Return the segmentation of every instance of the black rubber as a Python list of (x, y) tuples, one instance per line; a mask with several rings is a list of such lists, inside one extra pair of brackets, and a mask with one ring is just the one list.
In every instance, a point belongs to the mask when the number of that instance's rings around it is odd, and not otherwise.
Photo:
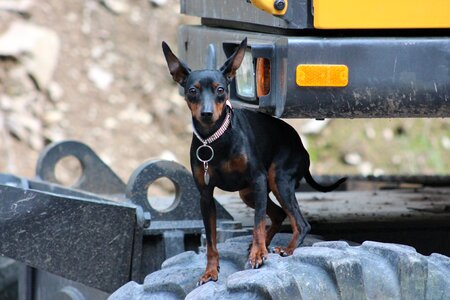
[[(205, 253), (197, 254), (191, 251), (180, 254), (165, 261), (161, 270), (148, 275), (142, 285), (132, 282), (128, 283), (110, 296), (109, 300), (131, 299), (296, 299), (449, 299), (450, 291), (450, 258), (439, 254), (424, 256), (416, 252), (414, 248), (408, 246), (367, 241), (358, 246), (351, 246), (345, 241), (321, 242), (307, 237), (303, 246), (297, 249), (292, 256), (282, 257), (276, 254), (270, 254), (263, 267), (257, 270), (247, 269), (247, 249), (251, 236), (230, 239), (218, 246), (221, 262), (221, 270), (218, 282), (209, 282), (199, 287), (195, 284), (205, 268)], [(271, 245), (284, 243), (289, 239), (289, 235), (278, 234)]]

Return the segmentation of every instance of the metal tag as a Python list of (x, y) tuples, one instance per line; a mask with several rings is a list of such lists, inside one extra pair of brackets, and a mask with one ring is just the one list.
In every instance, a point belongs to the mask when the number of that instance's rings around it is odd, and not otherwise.
[(204, 175), (204, 179), (205, 185), (208, 185), (210, 180), (210, 177), (208, 172), (206, 171), (208, 170), (205, 170)]

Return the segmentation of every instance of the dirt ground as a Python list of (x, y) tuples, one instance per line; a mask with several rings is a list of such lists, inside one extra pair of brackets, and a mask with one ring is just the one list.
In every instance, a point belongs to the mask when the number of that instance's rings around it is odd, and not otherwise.
[[(189, 129), (190, 119), (187, 109), (168, 73), (161, 52), (161, 41), (165, 40), (176, 48), (176, 32), (179, 24), (196, 21), (179, 15), (179, 1), (171, 0), (161, 6), (152, 5), (149, 1), (129, 1), (129, 12), (117, 16), (97, 1), (64, 1), (52, 0), (35, 4), (29, 11), (29, 17), (25, 18), (17, 14), (1, 12), (0, 27), (4, 32), (12, 21), (19, 19), (56, 31), (61, 41), (60, 53), (53, 80), (62, 90), (63, 95), (56, 102), (49, 98), (46, 91), (38, 91), (44, 96), (38, 104), (43, 107), (42, 112), (34, 115), (42, 125), (44, 144), (65, 139), (79, 140), (93, 148), (100, 156), (123, 180), (127, 180), (132, 171), (147, 159), (159, 157), (178, 160), (187, 165), (187, 149), (191, 134)], [(2, 140), (0, 170), (22, 176), (33, 176), (40, 144), (36, 147), (30, 146), (30, 141), (11, 136)], [(93, 67), (100, 68), (112, 76), (112, 82), (106, 90), (99, 89), (88, 76)], [(2, 92), (7, 91), (7, 80), (2, 80)], [(5, 58), (2, 62), (3, 69), (7, 69)]]
[[(154, 4), (160, 1), (135, 0), (125, 1), (128, 7), (124, 12), (114, 13), (99, 1), (93, 0), (66, 1), (49, 0), (36, 2), (24, 13), (0, 11), (0, 35), (7, 31), (12, 22), (18, 20), (38, 25), (56, 32), (60, 40), (59, 55), (51, 83), (45, 88), (36, 86), (36, 81), (18, 76), (21, 60), (3, 56), (0, 61), (0, 105), (0, 172), (32, 177), (39, 151), (48, 143), (69, 139), (82, 141), (88, 145), (126, 182), (131, 174), (141, 163), (153, 158), (161, 158), (178, 161), (188, 167), (188, 152), (191, 136), (190, 114), (168, 72), (160, 49), (161, 41), (166, 40), (176, 52), (176, 32), (179, 24), (196, 23), (200, 20), (179, 15), (179, 2), (175, 0), (161, 1), (161, 5)], [(450, 121), (446, 119), (428, 120), (331, 120), (319, 134), (306, 135), (304, 139), (311, 154), (313, 174), (348, 173), (379, 174), (403, 173), (450, 174)], [(306, 120), (291, 120), (292, 124), (301, 132)], [(23, 103), (22, 110), (13, 108), (16, 103)], [(24, 127), (22, 131), (13, 129)]]

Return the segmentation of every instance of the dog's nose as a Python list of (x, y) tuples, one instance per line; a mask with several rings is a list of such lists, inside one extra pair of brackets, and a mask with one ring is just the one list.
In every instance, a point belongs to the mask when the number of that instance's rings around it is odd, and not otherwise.
[(204, 118), (212, 118), (213, 114), (212, 112), (201, 112), (201, 116)]

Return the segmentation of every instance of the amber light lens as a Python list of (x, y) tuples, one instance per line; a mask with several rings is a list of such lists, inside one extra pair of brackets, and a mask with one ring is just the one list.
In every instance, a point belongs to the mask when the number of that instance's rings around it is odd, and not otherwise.
[(268, 95), (270, 91), (270, 60), (266, 58), (257, 58), (256, 63), (256, 83), (257, 97), (260, 97)]
[(298, 65), (296, 71), (296, 82), (298, 86), (311, 87), (344, 87), (348, 85), (349, 75), (349, 71), (347, 66), (345, 65), (318, 64), (316, 65)]

